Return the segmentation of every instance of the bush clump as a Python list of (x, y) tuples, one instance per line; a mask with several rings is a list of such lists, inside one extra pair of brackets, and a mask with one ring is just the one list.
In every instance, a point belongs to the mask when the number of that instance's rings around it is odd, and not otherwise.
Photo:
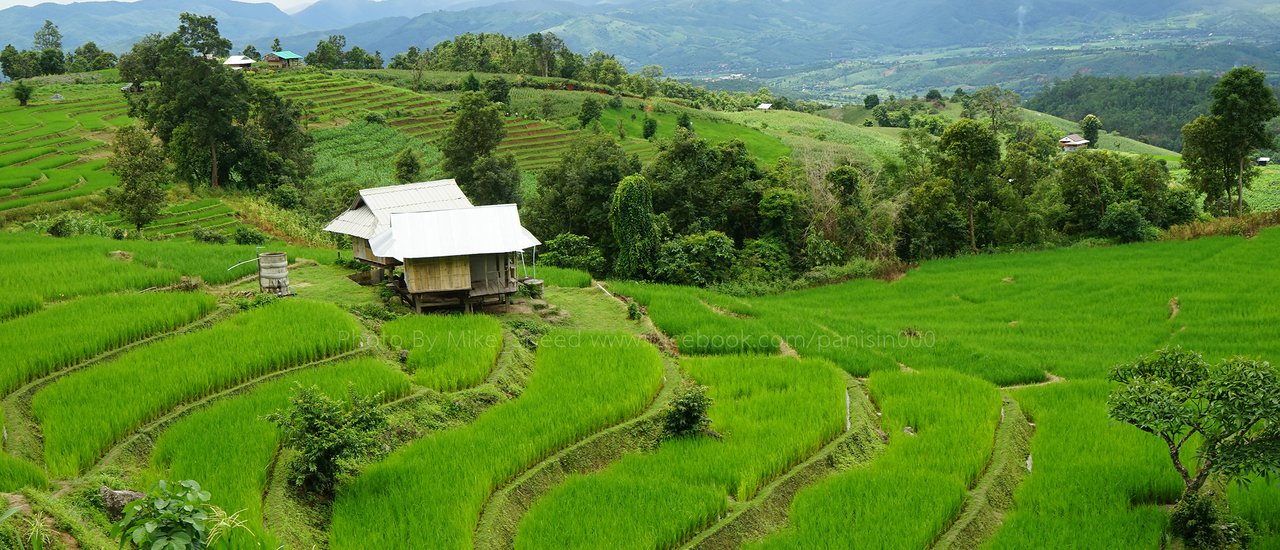
[(257, 230), (247, 226), (241, 226), (233, 233), (232, 238), (236, 244), (243, 245), (258, 245), (265, 244), (268, 239), (266, 235)]
[(1099, 224), (1099, 228), (1105, 236), (1114, 238), (1123, 243), (1138, 242), (1152, 240), (1158, 237), (1158, 230), (1143, 216), (1141, 203), (1135, 200), (1130, 200), (1109, 205)]
[(692, 383), (685, 383), (679, 390), (667, 408), (664, 415), (664, 433), (669, 437), (680, 437), (708, 432), (711, 422), (706, 413), (712, 404), (712, 399), (707, 395), (708, 387)]

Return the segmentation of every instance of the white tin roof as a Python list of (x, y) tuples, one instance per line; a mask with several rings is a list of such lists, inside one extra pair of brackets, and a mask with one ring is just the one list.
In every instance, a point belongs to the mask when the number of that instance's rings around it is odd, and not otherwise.
[(235, 55), (230, 57), (225, 61), (224, 61), (223, 65), (239, 65), (252, 64), (256, 61), (246, 56), (240, 55)]
[(516, 205), (495, 205), (425, 212), (391, 214), (390, 228), (380, 232), (370, 240), (371, 249), (378, 257), (391, 257), (403, 261), (409, 258), (433, 258), (514, 252), (524, 250), (541, 244), (530, 232), (521, 225)]
[(325, 227), (326, 231), (369, 239), (389, 226), (391, 215), (395, 213), (432, 211), (472, 207), (471, 203), (457, 185), (454, 179), (379, 187), (361, 190), (349, 209)]

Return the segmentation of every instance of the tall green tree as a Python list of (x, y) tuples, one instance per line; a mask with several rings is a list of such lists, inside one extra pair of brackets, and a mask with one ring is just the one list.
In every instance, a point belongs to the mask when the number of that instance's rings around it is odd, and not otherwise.
[(481, 92), (466, 92), (459, 98), (453, 123), (441, 145), (444, 170), (464, 187), (472, 182), (472, 171), (476, 161), (482, 157), (491, 155), (504, 138), (506, 133), (501, 109), (497, 104), (493, 103)]
[(1021, 99), (1018, 94), (1010, 90), (1002, 89), (996, 86), (989, 86), (980, 89), (962, 99), (966, 115), (975, 118), (981, 116), (989, 120), (992, 132), (999, 134), (1010, 124), (1017, 121), (1019, 117)]
[(876, 94), (868, 94), (864, 99), (864, 109), (870, 110), (880, 105), (882, 99)]
[(280, 39), (278, 37), (274, 37), (271, 46), (271, 52), (278, 52), (283, 50)]
[(225, 57), (229, 54), (232, 44), (230, 40), (221, 36), (218, 27), (218, 21), (212, 16), (185, 12), (179, 15), (179, 26), (177, 34), (182, 43), (188, 46), (196, 53), (205, 56)]
[(15, 48), (12, 44), (8, 44), (0, 54), (0, 71), (3, 75), (11, 80), (18, 80), (40, 76), (40, 67), (38, 54), (33, 51), (21, 51)]
[(717, 230), (730, 236), (739, 244), (760, 234), (759, 207), (763, 191), (772, 183), (742, 142), (737, 140), (713, 145), (690, 131), (680, 127), (669, 142), (661, 144), (658, 153), (645, 169), (644, 174), (654, 186), (654, 210), (665, 218), (675, 232), (688, 233)]
[(627, 152), (608, 134), (586, 134), (575, 141), (559, 162), (543, 171), (538, 178), (538, 196), (529, 206), (529, 225), (536, 235), (548, 238), (565, 233), (586, 236), (601, 249), (604, 256), (610, 260), (616, 256), (616, 250), (608, 214), (613, 192), (621, 180), (640, 171), (640, 163), (637, 157)]
[(952, 183), (955, 196), (966, 212), (970, 247), (973, 252), (978, 252), (976, 233), (975, 214), (982, 196), (990, 184), (1001, 157), (1000, 146), (994, 131), (971, 119), (962, 119), (945, 130), (939, 142), (939, 148), (942, 155), (944, 171)]
[(1090, 148), (1097, 148), (1099, 145), (1100, 132), (1102, 129), (1102, 121), (1096, 115), (1088, 114), (1080, 121), (1079, 126), (1083, 137), (1090, 142), (1089, 145)]
[(1243, 194), (1247, 181), (1247, 174), (1250, 170), (1252, 153), (1257, 149), (1270, 148), (1274, 145), (1272, 136), (1266, 130), (1265, 123), (1280, 115), (1280, 106), (1274, 90), (1265, 84), (1265, 74), (1253, 67), (1238, 67), (1226, 73), (1212, 91), (1213, 101), (1210, 113), (1221, 121), (1220, 129), (1224, 144), (1236, 160), (1237, 215), (1244, 212)]
[(136, 89), (141, 89), (140, 87), (144, 82), (158, 80), (160, 75), (158, 73), (162, 56), (167, 53), (164, 48), (172, 48), (172, 42), (166, 42), (163, 35), (156, 33), (145, 36), (133, 45), (129, 51), (121, 56), (117, 65), (122, 79), (132, 83)]
[(45, 20), (41, 28), (37, 30), (33, 37), (33, 49), (37, 51), (52, 50), (62, 51), (62, 41), (63, 37), (57, 26), (51, 20)]
[(483, 89), (488, 98), (492, 102), (510, 105), (510, 96), (511, 84), (504, 78), (500, 76), (496, 76), (483, 82)]
[(1234, 212), (1236, 202), (1232, 199), (1233, 184), (1237, 174), (1238, 166), (1234, 151), (1226, 137), (1222, 119), (1214, 116), (1200, 116), (1182, 128), (1184, 146), (1182, 152), (1183, 166), (1188, 170), (1188, 181), (1198, 191), (1206, 195), (1206, 205), (1208, 210), (1220, 213), (1230, 213)]
[(114, 67), (118, 60), (114, 53), (102, 51), (94, 42), (90, 41), (80, 46), (69, 55), (67, 61), (67, 72), (83, 72), (103, 70)]
[(261, 60), (261, 54), (253, 44), (249, 44), (244, 48), (242, 50), (240, 54), (256, 61)]
[(164, 205), (165, 195), (164, 186), (168, 172), (163, 147), (156, 143), (151, 135), (139, 126), (131, 125), (118, 129), (112, 147), (112, 155), (106, 164), (119, 181), (118, 187), (108, 189), (107, 197), (113, 209), (138, 230), (159, 218)]
[(636, 279), (645, 278), (654, 265), (658, 246), (658, 240), (655, 228), (651, 185), (642, 175), (631, 175), (620, 182), (612, 197), (609, 213), (611, 226), (618, 251), (614, 266), (614, 274), (618, 277)]
[(478, 159), (473, 166), (471, 181), (462, 189), (475, 205), (516, 204), (521, 202), (520, 188), (521, 174), (514, 155), (506, 154), (504, 155), (487, 155)]
[(330, 35), (324, 40), (319, 41), (314, 50), (304, 56), (304, 61), (308, 66), (332, 69), (342, 68), (344, 60), (345, 36), (339, 35)]

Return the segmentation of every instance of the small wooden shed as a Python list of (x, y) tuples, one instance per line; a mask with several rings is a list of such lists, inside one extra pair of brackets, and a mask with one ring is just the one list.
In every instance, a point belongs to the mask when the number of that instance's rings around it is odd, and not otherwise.
[(399, 213), (470, 208), (472, 204), (458, 186), (454, 179), (362, 189), (349, 208), (325, 227), (325, 231), (347, 235), (352, 239), (353, 257), (375, 268), (375, 278), (380, 278), (381, 270), (401, 265), (398, 260), (373, 254), (368, 242), (373, 236), (389, 228), (392, 214)]
[(300, 65), (302, 61), (302, 56), (287, 50), (282, 51), (267, 53), (263, 58), (271, 68), (278, 69), (290, 68), (296, 65)]
[(369, 241), (373, 254), (403, 262), (404, 275), (393, 279), (394, 287), (405, 302), (419, 312), (432, 308), (462, 306), (469, 310), (474, 306), (489, 303), (505, 303), (516, 293), (518, 285), (517, 254), (541, 244), (521, 223), (516, 205), (496, 205), (424, 212), (391, 214), (390, 228), (380, 232)]

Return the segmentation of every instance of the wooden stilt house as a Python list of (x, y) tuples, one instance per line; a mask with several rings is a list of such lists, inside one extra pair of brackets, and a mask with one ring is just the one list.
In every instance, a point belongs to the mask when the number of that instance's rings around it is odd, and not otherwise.
[(391, 214), (389, 227), (375, 235), (369, 241), (371, 252), (378, 257), (393, 259), (403, 264), (403, 277), (394, 277), (392, 284), (405, 302), (418, 311), (439, 307), (462, 306), (467, 309), (486, 303), (505, 303), (518, 291), (517, 254), (541, 244), (521, 223), (516, 205), (496, 205), (424, 212)]
[(417, 212), (470, 208), (472, 205), (453, 179), (419, 183), (380, 187), (361, 190), (349, 209), (325, 227), (325, 231), (348, 235), (352, 241), (354, 258), (373, 266), (376, 280), (380, 278), (382, 270), (397, 267), (401, 262), (393, 258), (382, 257), (373, 253), (369, 244), (370, 239), (390, 226), (391, 216), (396, 213)]

